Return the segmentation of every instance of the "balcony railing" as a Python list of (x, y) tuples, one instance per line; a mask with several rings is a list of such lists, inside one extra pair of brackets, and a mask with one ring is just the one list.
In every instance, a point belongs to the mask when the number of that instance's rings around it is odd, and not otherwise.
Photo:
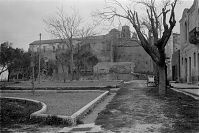
[(189, 42), (193, 44), (199, 44), (199, 27), (195, 27), (192, 31), (189, 32)]

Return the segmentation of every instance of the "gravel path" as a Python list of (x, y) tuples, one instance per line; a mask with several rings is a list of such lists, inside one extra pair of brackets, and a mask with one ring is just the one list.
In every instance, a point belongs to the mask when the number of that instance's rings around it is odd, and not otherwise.
[(116, 94), (117, 93), (111, 93), (110, 95), (106, 96), (106, 98), (101, 102), (97, 104), (93, 111), (89, 114), (83, 119), (82, 120), (84, 124), (93, 123), (94, 123), (97, 118), (98, 114), (99, 113), (106, 107)]
[(120, 90), (119, 90), (117, 94), (106, 108), (106, 109), (101, 112), (98, 117), (95, 124), (100, 125), (106, 130), (110, 130), (114, 132), (119, 132), (148, 133), (152, 132), (159, 133), (179, 133), (183, 132), (186, 133), (190, 132), (195, 133), (199, 132), (199, 102), (187, 97), (181, 98), (177, 97), (177, 95), (173, 95), (172, 93), (168, 93), (168, 96), (163, 97), (159, 97), (155, 88), (145, 88), (142, 82), (135, 81), (125, 86)]

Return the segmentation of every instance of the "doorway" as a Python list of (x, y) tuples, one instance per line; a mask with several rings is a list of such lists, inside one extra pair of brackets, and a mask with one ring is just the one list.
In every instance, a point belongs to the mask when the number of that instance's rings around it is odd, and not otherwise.
[(187, 73), (188, 68), (186, 67), (188, 67), (187, 62), (187, 58), (185, 58), (185, 80), (187, 83), (188, 79), (187, 81), (188, 77), (188, 73), (187, 75), (188, 71)]
[(193, 81), (191, 80), (192, 76), (191, 71), (191, 57), (189, 57), (189, 82)]
[(199, 80), (199, 52), (198, 54), (198, 62), (197, 60), (198, 64), (198, 68), (197, 66), (198, 72), (198, 82)]

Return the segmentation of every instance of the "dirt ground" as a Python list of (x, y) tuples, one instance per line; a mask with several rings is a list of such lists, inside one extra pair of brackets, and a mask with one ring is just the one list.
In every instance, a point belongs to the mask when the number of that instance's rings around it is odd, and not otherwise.
[(156, 88), (150, 88), (144, 87), (143, 82), (135, 81), (121, 88), (117, 94), (106, 108), (106, 109), (101, 112), (98, 116), (97, 120), (95, 121), (97, 125), (101, 125), (106, 130), (116, 132), (121, 132), (148, 133), (152, 132), (159, 133), (177, 133), (186, 132), (186, 133), (190, 132), (195, 133), (199, 132), (199, 102), (193, 99), (186, 97), (177, 97), (179, 96), (168, 91), (168, 96), (160, 97)]

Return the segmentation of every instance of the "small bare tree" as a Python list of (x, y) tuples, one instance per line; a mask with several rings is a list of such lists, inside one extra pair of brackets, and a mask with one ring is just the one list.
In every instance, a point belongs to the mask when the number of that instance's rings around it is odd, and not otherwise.
[(70, 70), (72, 78), (73, 80), (73, 73), (74, 63), (73, 59), (74, 49), (73, 39), (78, 36), (79, 29), (82, 22), (82, 20), (80, 16), (76, 10), (73, 10), (73, 13), (69, 15), (65, 14), (64, 15), (63, 9), (58, 9), (58, 11), (55, 17), (49, 17), (49, 18), (44, 20), (44, 21), (47, 26), (47, 28), (48, 32), (49, 32), (57, 38), (61, 39), (63, 43), (65, 43), (68, 48), (69, 50), (70, 48)]
[(63, 74), (63, 79), (65, 83), (66, 81), (66, 72), (65, 67), (66, 65), (69, 69), (70, 67), (70, 58), (69, 58), (71, 53), (70, 52), (72, 51), (68, 50), (64, 52), (57, 52), (56, 55), (56, 62), (58, 67), (60, 64)]
[(69, 15), (64, 13), (63, 9), (58, 9), (58, 11), (55, 17), (50, 17), (44, 20), (45, 24), (47, 25), (47, 29), (51, 34), (57, 38), (61, 39), (64, 44), (66, 44), (66, 45), (70, 52), (70, 65), (69, 70), (71, 74), (72, 80), (74, 79), (74, 74), (73, 76), (74, 68), (74, 47), (75, 49), (74, 44), (73, 42), (74, 38), (79, 38), (80, 40), (81, 38), (80, 43), (84, 42), (85, 38), (86, 40), (88, 36), (94, 35), (94, 28), (96, 27), (91, 24), (89, 26), (85, 26), (83, 20), (80, 16), (78, 12), (74, 9), (73, 8), (73, 13)]
[[(156, 5), (155, 0), (143, 0), (136, 3), (143, 4), (146, 9), (147, 17), (144, 21), (139, 18), (138, 13), (138, 12), (134, 10), (129, 6), (125, 6), (116, 0), (111, 0), (110, 2), (111, 4), (105, 8), (105, 10), (97, 12), (97, 16), (99, 16), (104, 20), (109, 20), (113, 22), (115, 17), (123, 18), (124, 19), (129, 21), (132, 25), (137, 33), (138, 37), (140, 41), (140, 44), (151, 57), (152, 59), (156, 64), (158, 69), (159, 79), (159, 94), (161, 95), (166, 93), (166, 84), (167, 80), (166, 73), (166, 64), (165, 62), (166, 58), (165, 51), (165, 47), (169, 39), (173, 29), (176, 23), (174, 9), (176, 5), (177, 0), (167, 0), (163, 2), (164, 4), (162, 10), (158, 14), (158, 9)], [(160, 33), (161, 33), (160, 17), (162, 16), (162, 23), (164, 28), (162, 36)], [(143, 26), (149, 30), (148, 35), (143, 33)], [(169, 25), (170, 24), (168, 27), (167, 20), (167, 14), (170, 11)], [(172, 6), (170, 10), (167, 10), (168, 6)]]

